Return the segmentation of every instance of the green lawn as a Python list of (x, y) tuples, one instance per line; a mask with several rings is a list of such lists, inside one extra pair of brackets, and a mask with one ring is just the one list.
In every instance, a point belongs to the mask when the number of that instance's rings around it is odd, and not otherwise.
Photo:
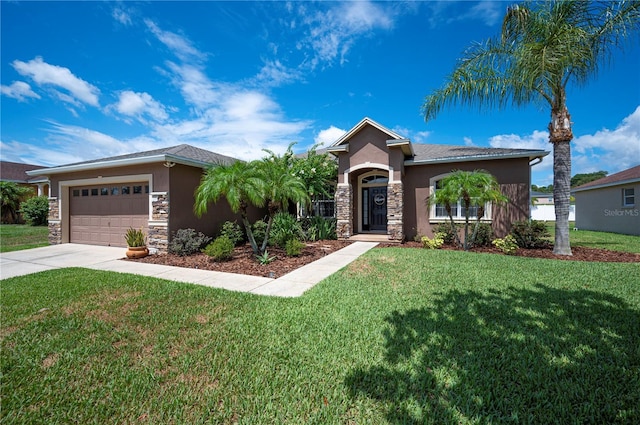
[[(578, 246), (618, 251), (640, 253), (640, 237), (636, 236), (619, 234), (606, 232), (602, 232), (583, 230), (573, 230), (575, 224), (570, 222), (570, 242), (571, 246)], [(546, 225), (551, 235), (551, 242), (555, 234), (555, 222), (548, 222)]]
[(532, 259), (487, 254), (395, 248), (372, 250), (298, 299), (283, 299), (250, 295), (136, 276), (79, 269), (63, 269), (2, 281), (1, 363), (2, 367), (1, 423), (111, 423), (312, 424), (490, 424), (507, 423), (578, 424), (589, 423), (640, 423), (640, 299), (639, 264), (591, 263)]
[(2, 224), (0, 227), (0, 252), (6, 252), (24, 249), (28, 249), (48, 245), (48, 226), (42, 226), (16, 225), (10, 224)]

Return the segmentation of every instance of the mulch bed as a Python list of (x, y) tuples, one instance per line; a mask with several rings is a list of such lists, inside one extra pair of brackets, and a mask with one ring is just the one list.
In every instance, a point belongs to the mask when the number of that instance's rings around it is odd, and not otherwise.
[[(576, 261), (601, 262), (640, 262), (640, 254), (631, 253), (584, 247), (571, 247), (572, 252), (572, 256), (557, 255), (553, 254), (553, 250), (551, 246), (550, 248), (534, 249), (527, 249), (517, 248), (516, 256), (536, 258)], [(422, 248), (421, 242), (409, 241), (402, 244), (381, 244), (377, 247), (393, 247)], [(494, 253), (495, 254), (504, 255), (500, 250), (494, 247), (478, 247), (470, 249), (473, 252)], [(441, 248), (451, 250), (459, 250), (454, 246), (448, 245)]]
[[(316, 242), (308, 242), (299, 257), (288, 257), (284, 250), (274, 247), (268, 247), (269, 255), (276, 258), (270, 263), (264, 266), (258, 262), (248, 244), (235, 248), (232, 260), (223, 262), (214, 262), (206, 254), (200, 253), (182, 257), (174, 254), (151, 255), (142, 259), (128, 260), (141, 262), (232, 273), (277, 278), (351, 244), (353, 242), (339, 240), (325, 240)], [(561, 260), (601, 262), (640, 262), (640, 254), (629, 253), (582, 247), (572, 247), (573, 256), (562, 256), (554, 255), (551, 248), (539, 249), (518, 249), (516, 256)], [(377, 247), (423, 248), (420, 242), (409, 241), (402, 244), (381, 243)], [(470, 250), (474, 252), (493, 253), (499, 255), (503, 255), (501, 251), (494, 247), (480, 247)], [(441, 249), (458, 250), (453, 246), (445, 246)]]
[(296, 269), (312, 262), (351, 244), (353, 242), (333, 240), (325, 240), (314, 242), (308, 242), (299, 257), (288, 257), (284, 250), (274, 247), (268, 247), (268, 255), (276, 258), (270, 263), (264, 266), (257, 261), (249, 244), (236, 247), (232, 259), (224, 262), (213, 262), (210, 257), (203, 253), (199, 253), (183, 257), (173, 254), (151, 255), (141, 259), (128, 260), (157, 264), (241, 274), (266, 277), (278, 278)]

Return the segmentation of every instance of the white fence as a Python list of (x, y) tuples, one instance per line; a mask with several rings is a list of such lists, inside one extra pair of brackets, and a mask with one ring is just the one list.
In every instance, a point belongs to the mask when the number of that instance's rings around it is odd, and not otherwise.
[[(555, 214), (554, 205), (536, 205), (531, 207), (531, 219), (542, 221), (555, 221)], [(570, 205), (569, 217), (569, 221), (575, 221), (575, 205)]]

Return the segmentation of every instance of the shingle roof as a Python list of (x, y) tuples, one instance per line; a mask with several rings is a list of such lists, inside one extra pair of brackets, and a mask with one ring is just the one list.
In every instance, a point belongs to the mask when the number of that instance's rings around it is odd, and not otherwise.
[(436, 162), (463, 160), (476, 160), (500, 158), (513, 157), (524, 157), (528, 156), (531, 158), (547, 156), (548, 152), (543, 150), (531, 149), (488, 148), (463, 146), (457, 146), (438, 144), (420, 144), (414, 143), (413, 146), (415, 156), (411, 162), (415, 163)]
[(572, 191), (579, 191), (587, 189), (605, 186), (609, 186), (624, 182), (631, 182), (640, 181), (640, 165), (619, 172), (582, 185), (572, 189)]
[(21, 183), (28, 183), (32, 178), (25, 173), (28, 171), (45, 168), (44, 166), (12, 162), (8, 161), (0, 161), (0, 180), (5, 181)]

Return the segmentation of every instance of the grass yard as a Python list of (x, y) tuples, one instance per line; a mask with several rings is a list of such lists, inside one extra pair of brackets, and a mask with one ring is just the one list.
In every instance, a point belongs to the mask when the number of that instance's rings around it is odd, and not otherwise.
[(46, 246), (49, 244), (48, 239), (48, 226), (42, 226), (19, 225), (9, 224), (2, 224), (0, 227), (0, 252), (6, 252), (24, 249), (28, 249), (37, 247)]
[(262, 297), (129, 275), (77, 269), (60, 270), (3, 280), (1, 301), (2, 423), (116, 423), (307, 424), (487, 424), (510, 423), (579, 424), (588, 423), (627, 424), (640, 423), (640, 264), (557, 261), (474, 253), (387, 248), (372, 250), (298, 299)]
[[(583, 230), (579, 230), (573, 231), (574, 223), (570, 222), (570, 242), (571, 246), (578, 246), (627, 252), (640, 253), (640, 236), (618, 234), (614, 233)], [(546, 226), (551, 235), (550, 239), (552, 242), (555, 234), (555, 222), (547, 222)]]

